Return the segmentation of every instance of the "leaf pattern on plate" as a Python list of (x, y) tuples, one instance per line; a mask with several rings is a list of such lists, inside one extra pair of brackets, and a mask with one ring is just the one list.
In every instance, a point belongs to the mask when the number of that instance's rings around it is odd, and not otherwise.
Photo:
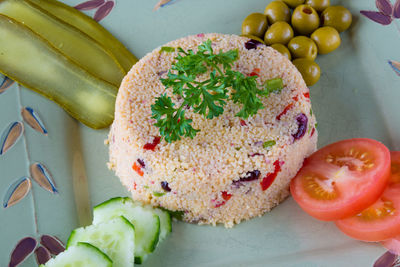
[(35, 252), (35, 255), (36, 261), (38, 264), (39, 265), (47, 263), (51, 258), (50, 252), (44, 247), (42, 246), (40, 246), (36, 248), (34, 252)]
[(390, 1), (388, 0), (376, 0), (376, 6), (379, 11), (386, 15), (391, 16), (393, 11), (393, 7)]
[(389, 60), (388, 62), (389, 64), (393, 69), (398, 76), (400, 76), (400, 62)]
[(392, 20), (391, 16), (386, 15), (380, 12), (372, 11), (360, 11), (361, 14), (373, 21), (378, 23), (382, 25), (389, 25), (392, 21)]
[(3, 202), (3, 207), (6, 208), (10, 207), (16, 204), (24, 198), (29, 192), (31, 188), (31, 182), (29, 178), (27, 177), (22, 177), (10, 185), (5, 195)]
[(73, 7), (76, 9), (79, 10), (89, 10), (94, 9), (99, 7), (105, 3), (105, 0), (92, 0), (81, 3)]
[(58, 190), (57, 190), (53, 179), (51, 175), (47, 169), (43, 164), (37, 162), (30, 165), (30, 172), (31, 178), (35, 181), (43, 188), (48, 191), (52, 193), (58, 193)]
[(14, 81), (9, 78), (5, 76), (4, 77), (4, 78), (2, 82), (0, 84), (0, 94), (6, 91), (14, 82)]
[(98, 9), (95, 13), (93, 19), (98, 22), (105, 18), (111, 11), (113, 8), (115, 4), (114, 1), (107, 1), (105, 4), (98, 8)]
[(400, 18), (400, 0), (397, 0), (394, 5), (393, 10), (393, 17), (396, 18)]
[(35, 249), (37, 245), (37, 240), (31, 237), (26, 237), (21, 240), (18, 243), (11, 253), (10, 261), (8, 266), (10, 267), (14, 267), (18, 265), (24, 261), (28, 256), (32, 254)]
[(159, 10), (158, 9), (161, 7), (163, 7), (169, 4), (172, 4), (170, 3), (174, 0), (161, 0), (154, 6), (153, 11)]
[(52, 255), (57, 255), (65, 250), (65, 247), (63, 243), (56, 237), (48, 235), (42, 235), (40, 239), (40, 244), (46, 248)]
[(398, 257), (398, 256), (394, 254), (389, 251), (388, 251), (385, 253), (376, 260), (373, 266), (374, 267), (390, 267), (394, 266), (395, 263)]
[(21, 113), (22, 117), (26, 123), (30, 126), (35, 130), (47, 136), (48, 132), (37, 113), (30, 107), (24, 107), (26, 108), (22, 108)]
[(4, 130), (2, 136), (0, 140), (0, 155), (2, 155), (8, 151), (19, 139), (22, 135), (24, 130), (24, 125), (20, 122), (13, 122)]

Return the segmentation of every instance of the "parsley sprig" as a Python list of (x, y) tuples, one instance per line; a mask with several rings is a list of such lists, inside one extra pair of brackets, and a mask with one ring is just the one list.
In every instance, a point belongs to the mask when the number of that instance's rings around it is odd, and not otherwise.
[[(182, 136), (193, 138), (199, 130), (192, 127), (192, 120), (185, 117), (186, 108), (193, 108), (193, 112), (203, 115), (208, 119), (212, 119), (223, 114), (226, 101), (230, 99), (236, 104), (241, 105), (241, 110), (235, 115), (246, 120), (250, 116), (255, 115), (259, 110), (264, 108), (261, 100), (258, 96), (263, 96), (267, 97), (271, 92), (276, 92), (282, 90), (282, 80), (278, 78), (266, 82), (262, 88), (257, 84), (256, 76), (246, 76), (239, 72), (231, 69), (233, 64), (238, 58), (238, 49), (225, 52), (214, 53), (211, 40), (207, 41), (198, 46), (198, 50), (196, 53), (192, 50), (185, 51), (179, 47), (176, 61), (172, 66), (167, 75), (167, 78), (160, 80), (166, 89), (172, 88), (173, 94), (180, 96), (183, 100), (179, 107), (174, 104), (169, 96), (165, 93), (156, 98), (155, 103), (151, 106), (152, 112), (152, 117), (157, 121), (155, 124), (159, 129), (161, 135), (168, 142), (180, 140)], [(210, 71), (209, 77), (203, 81), (198, 81), (199, 76), (204, 75)]]

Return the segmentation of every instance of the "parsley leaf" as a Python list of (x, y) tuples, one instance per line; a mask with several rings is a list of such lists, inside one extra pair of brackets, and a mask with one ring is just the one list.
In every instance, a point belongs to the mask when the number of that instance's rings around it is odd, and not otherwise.
[[(176, 61), (171, 67), (165, 79), (160, 79), (166, 90), (171, 88), (173, 94), (178, 95), (183, 100), (180, 106), (176, 108), (171, 98), (164, 94), (156, 98), (155, 103), (151, 106), (152, 112), (152, 117), (158, 121), (155, 124), (159, 129), (161, 135), (168, 142), (180, 140), (182, 136), (193, 138), (199, 130), (195, 129), (191, 126), (192, 120), (185, 117), (185, 107), (193, 108), (193, 111), (204, 116), (208, 119), (212, 119), (223, 114), (225, 104), (229, 100), (241, 105), (241, 109), (236, 116), (246, 119), (250, 116), (255, 115), (259, 110), (264, 108), (260, 96), (267, 96), (272, 92), (279, 92), (283, 87), (281, 78), (275, 79), (265, 82), (264, 87), (258, 86), (255, 75), (248, 77), (237, 71), (231, 71), (233, 62), (238, 59), (238, 49), (225, 52), (214, 53), (211, 40), (207, 40), (198, 46), (198, 50), (196, 53), (192, 50), (185, 51), (181, 47), (177, 47), (178, 55), (175, 57)], [(198, 77), (210, 72), (209, 76), (202, 82), (198, 81)], [(166, 52), (171, 49), (163, 48)], [(232, 87), (232, 91), (227, 89)]]
[(256, 80), (256, 76), (251, 76), (245, 77), (242, 73), (238, 72), (230, 72), (227, 74), (233, 76), (231, 83), (232, 88), (234, 92), (232, 93), (231, 98), (234, 103), (238, 103), (242, 105), (242, 109), (235, 115), (241, 118), (246, 119), (250, 116), (256, 114), (259, 110), (264, 108), (263, 104), (258, 96), (263, 94), (265, 91), (258, 89)]
[(183, 110), (182, 106), (177, 109), (174, 108), (175, 104), (172, 102), (171, 98), (164, 94), (157, 98), (155, 104), (151, 106), (153, 116), (157, 121), (155, 124), (155, 126), (159, 127), (160, 134), (164, 137), (167, 142), (171, 142), (173, 141), (180, 140), (182, 136), (193, 138), (196, 134), (198, 130), (193, 129), (191, 125), (192, 119), (185, 119), (185, 110)]

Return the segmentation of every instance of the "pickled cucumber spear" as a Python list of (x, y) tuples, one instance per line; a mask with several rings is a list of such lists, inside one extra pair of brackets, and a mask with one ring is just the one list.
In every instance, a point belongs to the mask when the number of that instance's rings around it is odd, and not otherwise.
[(0, 0), (0, 13), (9, 17), (23, 24), (42, 37), (63, 54), (69, 57), (75, 64), (79, 65), (93, 75), (99, 78), (111, 83), (118, 88), (126, 72), (118, 62), (113, 54), (92, 38), (78, 29), (66, 23), (34, 4), (25, 0)]
[(27, 1), (35, 4), (52, 15), (65, 22), (77, 28), (97, 41), (112, 53), (122, 66), (127, 73), (137, 61), (137, 58), (130, 52), (127, 49), (123, 44), (97, 22), (90, 17), (72, 7), (69, 6), (57, 0), (27, 0)]
[(9, 17), (0, 14), (0, 72), (15, 80), (24, 86), (36, 91), (59, 104), (72, 116), (88, 126), (97, 129), (107, 127), (113, 121), (115, 98), (116, 98), (117, 88), (111, 84), (90, 74), (77, 64), (50, 44), (47, 40), (37, 34), (29, 28), (21, 23)]

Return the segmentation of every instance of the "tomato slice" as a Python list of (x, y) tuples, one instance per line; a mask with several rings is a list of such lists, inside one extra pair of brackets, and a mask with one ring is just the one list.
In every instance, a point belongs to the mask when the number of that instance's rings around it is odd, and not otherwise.
[(378, 200), (372, 205), (366, 209), (354, 216), (346, 219), (341, 220), (336, 222), (337, 227), (346, 234), (354, 238), (365, 241), (381, 241), (400, 235), (400, 152), (391, 152), (391, 174), (388, 186)]
[(379, 198), (387, 185), (390, 174), (390, 152), (383, 144), (375, 140), (364, 138), (357, 138), (340, 141), (327, 146), (319, 150), (306, 159), (301, 170), (291, 182), (290, 189), (293, 197), (303, 210), (312, 216), (318, 219), (328, 221), (341, 219), (355, 215), (371, 205)]

